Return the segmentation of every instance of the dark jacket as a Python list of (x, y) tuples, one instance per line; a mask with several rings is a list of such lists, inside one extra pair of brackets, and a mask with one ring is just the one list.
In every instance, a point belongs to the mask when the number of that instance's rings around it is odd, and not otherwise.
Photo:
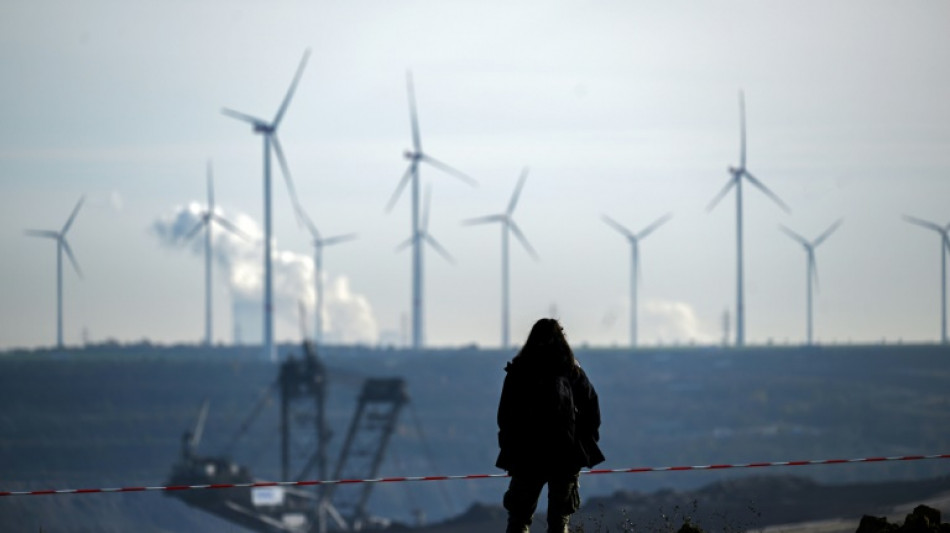
[(571, 386), (576, 414), (574, 439), (572, 445), (565, 447), (554, 446), (537, 426), (537, 417), (531, 414), (539, 397), (547, 397), (538, 393), (545, 380), (550, 380), (554, 371), (542, 368), (528, 360), (517, 358), (505, 367), (507, 373), (504, 383), (497, 416), (499, 429), (498, 436), (500, 451), (495, 465), (511, 473), (547, 474), (558, 473), (576, 473), (582, 468), (597, 465), (605, 460), (598, 444), (601, 419), (597, 394), (580, 365), (557, 374), (567, 376)]

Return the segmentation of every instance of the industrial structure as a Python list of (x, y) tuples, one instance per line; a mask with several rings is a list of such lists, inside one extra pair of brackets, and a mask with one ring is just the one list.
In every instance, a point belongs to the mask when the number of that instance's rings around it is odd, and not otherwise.
[[(282, 480), (335, 479), (364, 479), (376, 477), (395, 429), (400, 413), (409, 400), (405, 381), (400, 378), (369, 378), (364, 380), (356, 408), (336, 462), (331, 465), (328, 456), (328, 445), (333, 435), (325, 419), (329, 376), (312, 343), (305, 342), (302, 357), (287, 357), (280, 366), (278, 377), (267, 392), (280, 394), (280, 468)], [(332, 531), (360, 531), (381, 529), (388, 525), (388, 520), (372, 516), (367, 509), (373, 483), (355, 486), (319, 485), (310, 488), (264, 487), (236, 489), (224, 491), (183, 491), (166, 493), (211, 514), (261, 533), (291, 532), (298, 533), (326, 533)], [(197, 450), (207, 412), (205, 404), (193, 431), (185, 432), (179, 459), (172, 468), (169, 485), (261, 482), (251, 474), (250, 467), (237, 464), (226, 454), (215, 456), (198, 456)], [(235, 441), (243, 435), (266, 404), (270, 394), (265, 394), (236, 433)], [(314, 443), (306, 448), (312, 451), (304, 462), (294, 462), (291, 452), (293, 444)]]

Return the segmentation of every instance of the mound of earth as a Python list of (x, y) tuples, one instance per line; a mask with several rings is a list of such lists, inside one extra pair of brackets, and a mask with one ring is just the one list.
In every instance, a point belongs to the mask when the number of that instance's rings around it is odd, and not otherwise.
[[(720, 481), (692, 491), (659, 490), (655, 492), (619, 491), (609, 496), (589, 498), (574, 517), (571, 524), (579, 531), (678, 531), (685, 523), (709, 531), (745, 531), (783, 525), (779, 530), (818, 531), (818, 527), (793, 528), (787, 525), (842, 519), (844, 525), (832, 530), (853, 531), (862, 515), (869, 515), (862, 523), (861, 533), (939, 533), (950, 533), (950, 529), (940, 529), (940, 510), (930, 509), (937, 514), (916, 511), (908, 516), (904, 526), (894, 526), (890, 529), (869, 529), (874, 522), (870, 515), (892, 515), (900, 505), (910, 502), (931, 501), (942, 494), (950, 494), (950, 476), (921, 481), (824, 485), (807, 478), (792, 476), (751, 476)], [(412, 530), (430, 533), (470, 533), (505, 530), (506, 513), (500, 505), (475, 504), (462, 514), (440, 523)], [(938, 529), (908, 529), (908, 524), (924, 523), (917, 515), (925, 517), (927, 524), (938, 524)], [(535, 528), (544, 523), (544, 516), (536, 515)]]
[(941, 523), (941, 511), (921, 504), (915, 508), (912, 513), (906, 516), (903, 524), (890, 523), (885, 517), (878, 517), (865, 515), (862, 519), (856, 533), (950, 533), (950, 523)]

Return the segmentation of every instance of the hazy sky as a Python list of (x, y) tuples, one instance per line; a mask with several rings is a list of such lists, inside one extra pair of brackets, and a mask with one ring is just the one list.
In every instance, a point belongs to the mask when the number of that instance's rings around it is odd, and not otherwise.
[[(735, 306), (735, 203), (731, 195), (710, 213), (705, 207), (726, 182), (739, 152), (738, 91), (746, 91), (749, 169), (793, 208), (787, 215), (758, 191), (745, 187), (748, 342), (801, 342), (805, 333), (805, 252), (777, 228), (781, 223), (812, 239), (842, 216), (844, 226), (817, 250), (821, 286), (815, 302), (816, 337), (823, 341), (935, 341), (940, 334), (939, 236), (900, 220), (905, 213), (946, 225), (950, 219), (950, 4), (944, 1), (859, 1), (709, 2), (210, 2), (7, 1), (0, 5), (0, 250), (0, 348), (55, 343), (55, 247), (53, 241), (24, 237), (24, 228), (59, 229), (82, 194), (88, 198), (67, 237), (86, 276), (64, 269), (66, 342), (115, 340), (198, 341), (203, 335), (203, 264), (199, 248), (170, 245), (163, 233), (190, 202), (204, 202), (206, 161), (213, 159), (218, 207), (252, 234), (261, 223), (261, 140), (245, 125), (220, 114), (222, 105), (269, 119), (276, 110), (305, 48), (313, 52), (280, 133), (304, 206), (325, 235), (357, 232), (358, 241), (326, 249), (324, 262), (331, 288), (330, 333), (346, 341), (396, 341), (410, 306), (410, 254), (393, 251), (410, 233), (409, 197), (405, 194), (388, 215), (383, 210), (407, 164), (401, 154), (411, 143), (404, 73), (412, 69), (425, 150), (477, 179), (477, 189), (425, 167), (422, 183), (432, 185), (431, 233), (453, 254), (455, 266), (426, 251), (426, 332), (430, 345), (499, 344), (500, 238), (498, 226), (461, 226), (462, 219), (503, 211), (523, 166), (532, 168), (514, 217), (541, 257), (537, 263), (512, 241), (512, 338), (519, 343), (536, 317), (556, 311), (572, 341), (603, 345), (627, 343), (629, 246), (600, 219), (605, 213), (636, 231), (670, 211), (674, 219), (642, 242), (641, 341), (718, 341), (723, 313)], [(309, 302), (309, 238), (295, 223), (285, 185), (274, 175), (275, 236), (285, 269), (277, 323), (278, 340), (298, 339), (296, 296)], [(259, 296), (259, 264), (234, 241), (222, 238), (215, 274), (215, 339), (232, 339), (232, 305)]]

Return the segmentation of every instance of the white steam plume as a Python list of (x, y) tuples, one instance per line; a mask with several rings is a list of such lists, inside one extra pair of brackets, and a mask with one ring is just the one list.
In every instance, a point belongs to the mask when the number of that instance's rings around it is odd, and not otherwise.
[(649, 300), (644, 303), (642, 321), (640, 329), (643, 333), (662, 341), (707, 343), (715, 341), (716, 337), (706, 332), (706, 329), (698, 318), (692, 306), (683, 302), (660, 300)]
[[(236, 235), (216, 224), (213, 231), (213, 243), (214, 261), (219, 271), (224, 271), (234, 300), (238, 303), (253, 303), (260, 309), (263, 290), (263, 234), (256, 222), (248, 215), (241, 213), (225, 216), (224, 210), (216, 206), (216, 214), (228, 219), (243, 232), (244, 236)], [(378, 336), (378, 326), (368, 299), (352, 291), (348, 278), (342, 275), (332, 276), (324, 272), (324, 319), (325, 337), (334, 343), (376, 343)], [(296, 327), (298, 304), (301, 300), (312, 310), (315, 304), (313, 263), (310, 256), (279, 249), (274, 246), (273, 259), (275, 309), (277, 317)], [(150, 229), (162, 245), (175, 249), (185, 249), (198, 256), (203, 255), (204, 245), (203, 233), (196, 234), (188, 243), (182, 239), (199, 223), (205, 205), (192, 201), (188, 205), (175, 207), (170, 213), (154, 221)]]

